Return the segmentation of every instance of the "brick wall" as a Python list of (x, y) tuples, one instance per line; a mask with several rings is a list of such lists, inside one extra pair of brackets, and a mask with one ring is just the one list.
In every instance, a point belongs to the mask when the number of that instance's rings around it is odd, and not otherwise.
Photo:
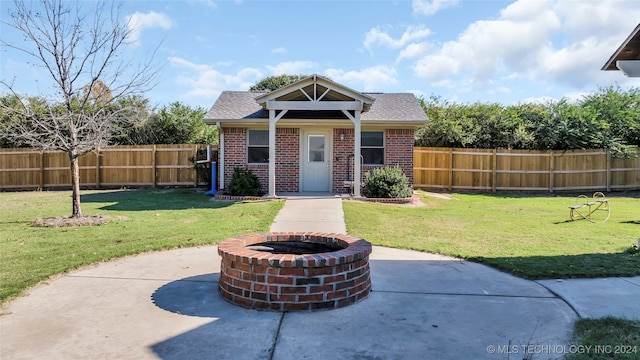
[[(414, 131), (411, 129), (385, 129), (385, 166), (399, 166), (407, 177), (410, 183), (413, 183), (413, 157)], [(337, 128), (333, 130), (334, 145), (333, 143), (334, 166), (333, 171), (333, 191), (338, 193), (345, 192), (343, 186), (343, 182), (352, 180), (353, 167), (354, 163), (353, 157), (354, 129), (341, 129)], [(362, 180), (366, 171), (371, 171), (376, 166), (363, 166), (361, 172)], [(344, 141), (339, 140), (342, 133), (345, 137)]]
[(245, 168), (247, 155), (246, 150), (247, 132), (245, 128), (223, 128), (224, 136), (224, 174), (225, 184), (224, 188), (228, 189), (233, 173), (233, 168), (238, 167)]
[[(276, 192), (299, 192), (300, 162), (300, 128), (277, 128), (276, 133)], [(248, 167), (258, 177), (262, 185), (263, 191), (268, 192), (268, 164), (246, 164), (247, 153), (247, 128), (224, 128), (225, 140), (224, 149), (225, 163), (225, 188), (227, 188), (232, 176), (234, 167)], [(354, 129), (344, 128), (334, 128), (333, 133), (333, 173), (332, 192), (341, 193), (345, 192), (343, 182), (352, 180), (354, 161), (353, 157)], [(413, 183), (413, 155), (414, 133), (413, 129), (386, 129), (385, 134), (385, 166), (399, 166), (407, 177), (410, 183)], [(375, 167), (365, 166), (361, 170), (362, 178), (367, 171), (371, 171)], [(344, 133), (344, 140), (340, 140), (340, 135)]]
[[(354, 161), (353, 157), (354, 133), (354, 129), (347, 129), (335, 128), (333, 131), (333, 176), (332, 189), (334, 193), (341, 193), (349, 191), (343, 188), (343, 182), (352, 180), (353, 169)], [(340, 140), (340, 135), (344, 133), (344, 140)]]
[[(299, 129), (295, 128), (278, 128), (276, 131), (276, 192), (299, 192)], [(247, 154), (247, 128), (223, 128), (225, 136), (224, 153), (225, 166), (224, 170), (225, 176), (225, 188), (227, 188), (232, 178), (234, 167), (248, 168), (257, 176), (262, 186), (262, 190), (266, 193), (269, 186), (268, 171), (268, 164), (246, 164)]]
[(407, 177), (410, 184), (413, 184), (413, 157), (414, 135), (414, 129), (387, 129), (385, 133), (385, 166), (399, 166)]
[(276, 192), (299, 192), (300, 142), (300, 129), (296, 128), (276, 128)]

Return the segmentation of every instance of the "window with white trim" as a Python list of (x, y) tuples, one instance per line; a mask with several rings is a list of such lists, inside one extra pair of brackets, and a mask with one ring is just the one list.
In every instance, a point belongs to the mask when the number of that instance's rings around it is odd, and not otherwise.
[(325, 160), (324, 156), (325, 154), (325, 135), (308, 135), (308, 162), (324, 162)]
[(248, 130), (247, 145), (247, 162), (255, 164), (258, 163), (269, 163), (269, 134), (268, 130)]
[(361, 154), (363, 158), (363, 165), (384, 165), (384, 131), (361, 131)]

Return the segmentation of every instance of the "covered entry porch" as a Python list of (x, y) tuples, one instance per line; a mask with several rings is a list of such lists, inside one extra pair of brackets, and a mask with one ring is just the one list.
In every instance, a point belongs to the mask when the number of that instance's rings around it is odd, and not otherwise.
[[(319, 76), (314, 75), (298, 82), (256, 98), (256, 102), (269, 113), (268, 124), (268, 144), (269, 152), (268, 175), (268, 197), (275, 197), (277, 180), (276, 165), (276, 153), (284, 149), (279, 149), (276, 140), (276, 128), (279, 121), (301, 125), (300, 158), (300, 191), (324, 191), (331, 184), (334, 167), (333, 154), (334, 140), (333, 131), (346, 118), (353, 124), (353, 180), (361, 178), (361, 123), (361, 113), (369, 109), (374, 99)], [(354, 196), (361, 196), (360, 181), (354, 181)], [(344, 141), (345, 137), (341, 134), (340, 140)], [(288, 114), (287, 121), (282, 121)], [(328, 126), (322, 129), (322, 125)]]

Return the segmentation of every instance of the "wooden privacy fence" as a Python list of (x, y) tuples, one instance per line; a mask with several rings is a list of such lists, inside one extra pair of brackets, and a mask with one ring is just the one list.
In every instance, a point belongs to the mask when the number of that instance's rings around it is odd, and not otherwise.
[(638, 150), (639, 157), (628, 159), (615, 159), (605, 150), (563, 151), (496, 150), (417, 147), (414, 150), (414, 187), (419, 188), (430, 188), (494, 191), (515, 190), (538, 191), (548, 191), (599, 190), (603, 191), (640, 189), (640, 150)]
[[(610, 190), (640, 190), (640, 149), (638, 153), (639, 157), (628, 159), (614, 159), (608, 152), (601, 150), (566, 151), (489, 150), (481, 149), (427, 148), (414, 148), (414, 187), (419, 188), (495, 191), (514, 190), (537, 191)], [(206, 149), (206, 145), (153, 145), (108, 147), (85, 155), (79, 159), (81, 187), (86, 188), (148, 187), (163, 186), (191, 186), (208, 185), (199, 181), (191, 159), (197, 156), (198, 150)], [(0, 190), (70, 188), (71, 184), (68, 155), (63, 152), (42, 151), (31, 149), (0, 149)]]
[[(81, 188), (100, 188), (174, 186), (199, 186), (198, 179), (191, 159), (197, 156), (198, 149), (206, 149), (206, 145), (172, 145), (118, 146), (103, 148), (85, 155), (79, 158)], [(24, 189), (71, 188), (69, 157), (65, 152), (53, 151), (44, 151), (25, 148), (21, 149), (0, 149), (0, 189)]]

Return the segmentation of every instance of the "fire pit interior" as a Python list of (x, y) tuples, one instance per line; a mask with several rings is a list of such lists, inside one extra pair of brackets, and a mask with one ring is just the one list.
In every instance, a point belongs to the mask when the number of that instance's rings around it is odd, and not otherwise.
[(219, 244), (218, 251), (222, 258), (219, 285), (220, 294), (230, 302), (248, 308), (281, 311), (299, 311), (337, 308), (351, 304), (369, 295), (371, 285), (368, 258), (371, 251), (371, 244), (360, 238), (339, 234), (315, 233), (269, 233), (245, 235), (227, 239)]
[(246, 249), (267, 252), (274, 254), (295, 254), (299, 255), (306, 254), (312, 254), (337, 251), (344, 248), (336, 245), (321, 243), (297, 241), (271, 241), (247, 246)]

